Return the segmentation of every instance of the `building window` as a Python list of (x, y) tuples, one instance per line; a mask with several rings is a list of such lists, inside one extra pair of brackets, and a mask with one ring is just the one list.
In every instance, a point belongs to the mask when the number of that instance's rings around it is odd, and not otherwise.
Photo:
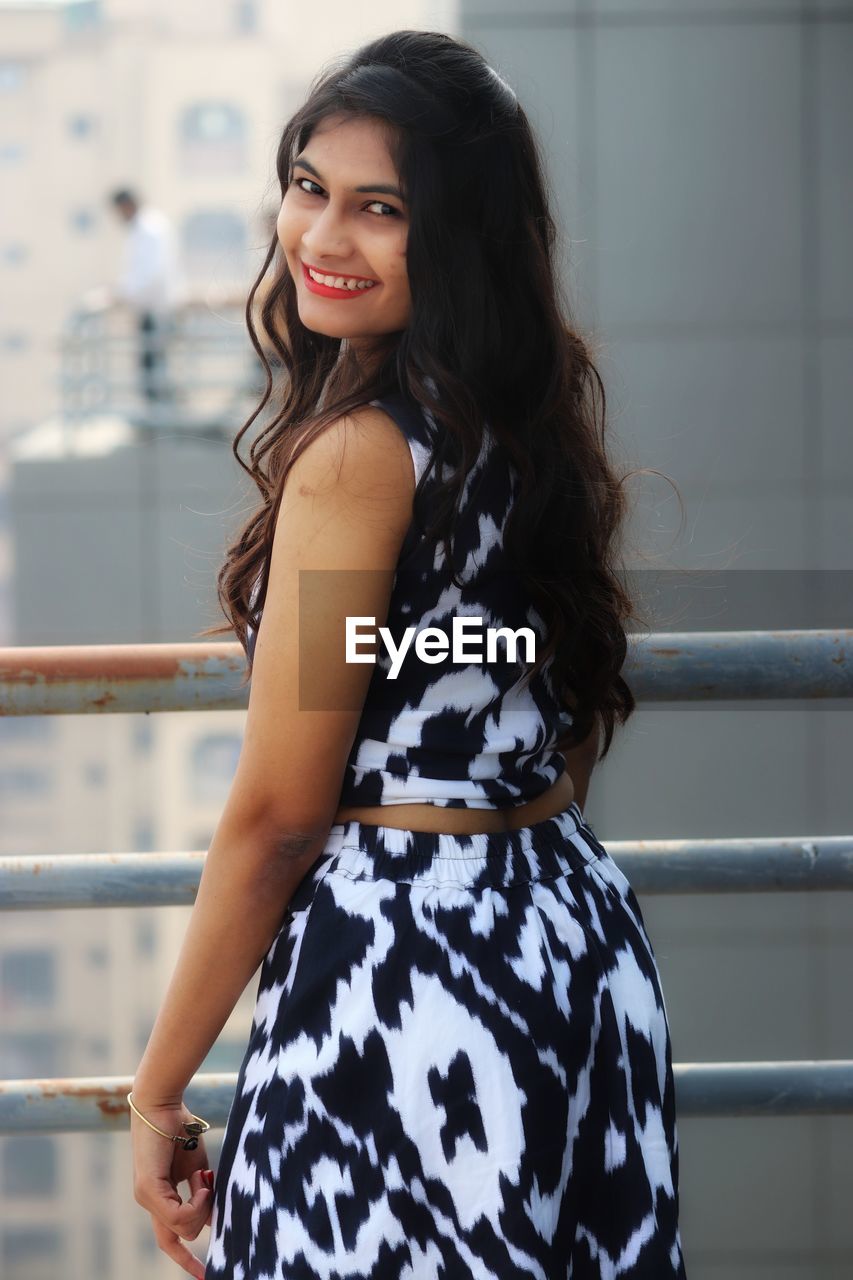
[(155, 847), (155, 836), (154, 825), (151, 819), (145, 816), (135, 819), (133, 831), (133, 844), (135, 852), (152, 852)]
[(150, 754), (153, 742), (153, 725), (149, 714), (143, 714), (135, 719), (133, 725), (133, 746), (136, 754)]
[(107, 1038), (103, 1037), (91, 1037), (87, 1039), (86, 1044), (88, 1053), (93, 1059), (102, 1063), (108, 1061), (110, 1057), (110, 1044)]
[(55, 1227), (14, 1227), (6, 1226), (2, 1233), (2, 1273), (5, 1280), (46, 1280), (59, 1274), (59, 1265), (62, 1254), (62, 1233)]
[(19, 242), (12, 242), (3, 247), (2, 254), (3, 260), (6, 265), (17, 266), (28, 259), (29, 253), (27, 246)]
[[(159, 1246), (149, 1223), (139, 1229), (138, 1238), (138, 1250), (140, 1255), (150, 1259), (160, 1255)], [(209, 1150), (209, 1144), (206, 1144), (206, 1150)]]
[(258, 9), (256, 0), (236, 0), (234, 7), (234, 21), (236, 32), (244, 34), (251, 34), (256, 32), (258, 24)]
[(56, 957), (54, 952), (43, 949), (19, 949), (6, 951), (0, 958), (0, 995), (4, 1009), (16, 1008), (49, 1008), (54, 1004), (56, 995)]
[(102, 0), (72, 0), (62, 6), (62, 13), (64, 24), (67, 30), (72, 31), (83, 30), (100, 25), (102, 21)]
[(90, 1154), (89, 1177), (91, 1185), (97, 1188), (102, 1188), (109, 1185), (110, 1173), (110, 1149), (111, 1135), (104, 1133), (95, 1133), (90, 1136)]
[(178, 131), (180, 168), (185, 175), (212, 175), (241, 173), (246, 171), (248, 164), (248, 132), (244, 113), (231, 103), (212, 100), (193, 104), (185, 108), (180, 118)]
[(0, 742), (11, 742), (17, 744), (29, 742), (38, 743), (43, 743), (50, 740), (53, 729), (50, 716), (30, 716), (0, 716)]
[(242, 218), (227, 210), (198, 211), (188, 216), (182, 225), (182, 243), (183, 259), (188, 276), (195, 281), (207, 281), (211, 277), (241, 281), (245, 278), (247, 262), (247, 239), (246, 224)]
[(24, 63), (3, 59), (0, 63), (0, 92), (16, 92), (23, 88), (27, 77), (27, 69)]
[(190, 786), (192, 800), (202, 803), (217, 803), (221, 801), (235, 774), (242, 743), (242, 738), (238, 734), (222, 732), (207, 735), (193, 743), (190, 755)]
[(99, 969), (106, 969), (109, 962), (109, 951), (104, 945), (95, 945), (88, 948), (86, 952), (86, 957), (87, 961), (91, 967)]
[(55, 1139), (49, 1135), (15, 1135), (2, 1140), (2, 1182), (4, 1195), (11, 1198), (52, 1195), (57, 1189), (57, 1148)]
[(136, 1033), (136, 1053), (138, 1058), (143, 1057), (147, 1048), (152, 1032), (152, 1023), (138, 1023)]
[(83, 775), (86, 785), (97, 788), (103, 787), (106, 781), (106, 769), (103, 763), (98, 761), (88, 761), (84, 766), (83, 771)]
[(0, 1078), (11, 1079), (56, 1077), (59, 1073), (59, 1063), (65, 1038), (54, 1032), (9, 1032), (5, 1030), (0, 1039)]
[(0, 797), (13, 800), (17, 797), (45, 795), (49, 790), (52, 782), (52, 775), (46, 770), (33, 767), (21, 766), (0, 769)]
[(69, 213), (69, 222), (73, 231), (79, 234), (89, 234), (94, 230), (96, 223), (96, 219), (94, 214), (90, 209), (80, 208)]
[(135, 949), (138, 956), (152, 957), (156, 952), (157, 940), (157, 926), (154, 917), (150, 915), (137, 915), (134, 922), (135, 936)]
[(90, 1223), (92, 1255), (92, 1276), (97, 1278), (108, 1277), (112, 1274), (111, 1267), (111, 1230), (109, 1222), (103, 1219), (96, 1219)]
[(96, 128), (96, 120), (94, 116), (81, 113), (70, 115), (67, 122), (69, 133), (74, 137), (83, 139), (91, 137), (94, 133)]
[(19, 351), (26, 350), (29, 346), (29, 336), (25, 333), (21, 331), (11, 331), (2, 335), (2, 346), (5, 351)]

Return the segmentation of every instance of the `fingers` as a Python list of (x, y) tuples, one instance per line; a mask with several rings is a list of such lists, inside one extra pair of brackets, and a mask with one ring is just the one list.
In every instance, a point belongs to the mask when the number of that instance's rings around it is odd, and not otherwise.
[(179, 1235), (172, 1231), (162, 1221), (152, 1214), (152, 1220), (155, 1238), (160, 1249), (192, 1276), (200, 1280), (204, 1280), (206, 1267), (183, 1243)]
[[(209, 1220), (213, 1206), (213, 1170), (195, 1169), (187, 1180), (190, 1185), (190, 1198), (183, 1202), (175, 1184), (167, 1178), (156, 1178), (144, 1181), (134, 1187), (134, 1197), (167, 1232), (169, 1239), (194, 1240)], [(179, 1261), (178, 1255), (170, 1252), (170, 1256)], [(180, 1246), (183, 1257), (187, 1252)]]
[[(192, 1153), (182, 1150), (164, 1155), (159, 1144), (154, 1144), (156, 1159), (144, 1160), (135, 1156), (134, 1198), (150, 1214), (157, 1246), (191, 1276), (204, 1280), (205, 1264), (182, 1242), (195, 1240), (211, 1219), (213, 1204), (213, 1171), (207, 1168), (207, 1154), (201, 1142)], [(183, 1203), (177, 1186), (186, 1181), (189, 1188), (189, 1198)], [(141, 1134), (138, 1141), (143, 1144), (149, 1135)]]
[(204, 1266), (182, 1241), (196, 1239), (203, 1227), (209, 1223), (213, 1206), (212, 1171), (195, 1169), (187, 1180), (190, 1188), (190, 1198), (182, 1203), (175, 1185), (168, 1181), (160, 1180), (142, 1184), (135, 1188), (135, 1198), (150, 1214), (158, 1247), (190, 1274), (200, 1280), (204, 1280)]
[(209, 1224), (213, 1203), (213, 1192), (214, 1178), (213, 1171), (208, 1169), (196, 1169), (189, 1177), (190, 1198), (183, 1207), (191, 1207), (195, 1210), (198, 1217), (198, 1226), (193, 1236), (187, 1238), (194, 1238), (205, 1224)]

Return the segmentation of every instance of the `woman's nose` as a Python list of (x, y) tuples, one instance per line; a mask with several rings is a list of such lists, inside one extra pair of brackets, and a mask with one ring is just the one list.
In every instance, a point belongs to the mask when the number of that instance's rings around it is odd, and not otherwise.
[(303, 244), (310, 253), (341, 259), (348, 256), (349, 239), (341, 225), (341, 218), (328, 204), (325, 209), (315, 217), (310, 228), (303, 237)]

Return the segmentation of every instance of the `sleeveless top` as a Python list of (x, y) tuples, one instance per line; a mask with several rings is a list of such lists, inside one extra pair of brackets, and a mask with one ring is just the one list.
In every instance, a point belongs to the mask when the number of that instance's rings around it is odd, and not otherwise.
[[(556, 698), (550, 677), (551, 659), (522, 689), (519, 682), (534, 659), (521, 633), (514, 652), (498, 631), (490, 653), (486, 637), (491, 628), (530, 628), (535, 634), (536, 654), (545, 640), (545, 627), (518, 575), (506, 567), (501, 534), (517, 493), (517, 469), (495, 444), (487, 423), (477, 461), (467, 476), (451, 541), (459, 587), (453, 581), (441, 541), (434, 535), (428, 540), (414, 516), (400, 551), (385, 628), (392, 635), (395, 652), (402, 654), (406, 629), (416, 628), (394, 679), (388, 676), (395, 661), (376, 630), (375, 644), (365, 643), (371, 629), (360, 628), (359, 653), (376, 652), (376, 662), (343, 778), (340, 807), (428, 803), (439, 807), (483, 809), (521, 805), (544, 793), (566, 770), (566, 761), (554, 742), (572, 723), (572, 715)], [(429, 411), (400, 390), (370, 402), (390, 415), (408, 441), (417, 484), (425, 474), (422, 509), (430, 510), (429, 489), (439, 483), (433, 450), (440, 429)], [(435, 643), (423, 647), (441, 660), (430, 663), (421, 659), (415, 647), (418, 633), (432, 626), (448, 638), (444, 653)], [(483, 619), (465, 626), (464, 652), (453, 652), (453, 617)], [(249, 628), (248, 652), (254, 651), (255, 632)]]

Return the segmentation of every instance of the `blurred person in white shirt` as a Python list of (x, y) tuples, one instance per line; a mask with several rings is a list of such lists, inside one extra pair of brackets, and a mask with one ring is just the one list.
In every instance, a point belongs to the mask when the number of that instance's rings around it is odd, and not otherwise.
[(171, 221), (162, 211), (145, 202), (131, 188), (120, 188), (110, 195), (109, 202), (128, 227), (119, 277), (114, 287), (92, 290), (84, 297), (84, 304), (97, 308), (126, 304), (136, 313), (140, 342), (139, 362), (142, 394), (148, 402), (172, 399), (173, 389), (166, 384), (166, 355), (169, 337), (174, 329), (174, 313), (187, 299), (187, 289)]

